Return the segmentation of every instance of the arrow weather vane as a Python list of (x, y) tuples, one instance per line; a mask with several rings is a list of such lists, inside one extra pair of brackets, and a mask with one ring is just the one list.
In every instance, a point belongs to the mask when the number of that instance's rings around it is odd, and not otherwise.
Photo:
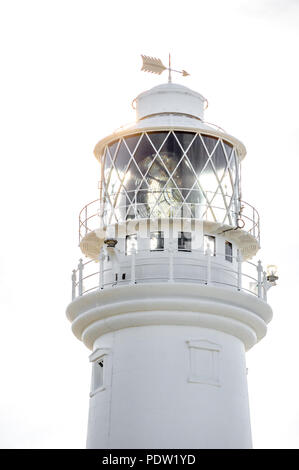
[(160, 74), (165, 70), (169, 70), (168, 81), (170, 84), (172, 80), (171, 77), (171, 72), (175, 72), (180, 73), (183, 75), (181, 76), (186, 76), (190, 75), (189, 73), (184, 70), (180, 71), (171, 68), (171, 57), (169, 53), (169, 67), (166, 67), (159, 58), (151, 57), (143, 55), (141, 55), (143, 62), (143, 64), (141, 70), (147, 72), (148, 72), (161, 75)]

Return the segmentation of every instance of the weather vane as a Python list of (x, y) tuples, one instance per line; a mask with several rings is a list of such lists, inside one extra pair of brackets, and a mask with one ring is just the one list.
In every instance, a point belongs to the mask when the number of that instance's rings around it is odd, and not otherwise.
[(169, 73), (168, 78), (168, 82), (170, 83), (172, 82), (171, 73), (172, 72), (182, 73), (182, 76), (186, 76), (190, 75), (189, 73), (184, 70), (179, 71), (171, 68), (171, 56), (169, 53), (169, 66), (167, 67), (162, 63), (161, 59), (158, 58), (141, 55), (143, 62), (143, 64), (141, 70), (147, 72), (158, 74), (160, 75), (164, 70), (168, 70)]

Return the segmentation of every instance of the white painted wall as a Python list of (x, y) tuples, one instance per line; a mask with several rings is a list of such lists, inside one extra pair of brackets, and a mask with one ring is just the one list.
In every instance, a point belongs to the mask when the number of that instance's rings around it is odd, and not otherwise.
[[(104, 368), (104, 388), (90, 398), (90, 407), (87, 448), (251, 448), (251, 441), (244, 345), (242, 341), (226, 333), (206, 328), (185, 326), (155, 325), (127, 328), (106, 334), (95, 341), (94, 348), (106, 353)], [(191, 369), (190, 350), (195, 351), (195, 373)], [(194, 379), (203, 382), (190, 381)], [(190, 347), (195, 344), (196, 348)]]

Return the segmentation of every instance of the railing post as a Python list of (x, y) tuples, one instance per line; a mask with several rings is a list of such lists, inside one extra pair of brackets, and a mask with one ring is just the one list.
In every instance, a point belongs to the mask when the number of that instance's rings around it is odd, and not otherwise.
[(261, 298), (262, 296), (262, 278), (263, 268), (260, 260), (259, 260), (257, 265), (258, 281), (258, 297)]
[(135, 198), (134, 202), (135, 200), (134, 204), (135, 216), (136, 219), (137, 217), (137, 190), (135, 190)]
[(207, 260), (207, 274), (206, 285), (210, 283), (211, 279), (211, 256), (212, 252), (210, 248), (209, 244), (208, 244), (206, 252)]
[(86, 236), (88, 231), (87, 226), (87, 216), (88, 218), (87, 211), (87, 206), (85, 206), (85, 236)]
[(103, 250), (101, 250), (99, 254), (99, 289), (103, 290), (104, 286), (104, 262), (105, 256), (103, 252)]
[(168, 282), (173, 282), (174, 280), (174, 268), (173, 270), (174, 264), (173, 266), (174, 258), (174, 252), (172, 244), (171, 243), (168, 250), (169, 252), (169, 277)]
[(131, 279), (130, 284), (136, 284), (136, 269), (135, 271), (136, 265), (136, 252), (135, 247), (132, 247), (131, 254)]
[(265, 271), (263, 273), (263, 300), (266, 301), (267, 301), (267, 291), (268, 287), (267, 283), (268, 283), (267, 279), (267, 275)]
[(72, 300), (74, 300), (76, 296), (76, 270), (73, 270), (72, 273)]
[(82, 296), (83, 290), (83, 262), (81, 258), (79, 261), (78, 267), (79, 279), (79, 296)]
[(238, 268), (238, 272), (237, 285), (239, 292), (242, 288), (242, 255), (240, 251), (241, 250), (238, 250), (237, 258)]

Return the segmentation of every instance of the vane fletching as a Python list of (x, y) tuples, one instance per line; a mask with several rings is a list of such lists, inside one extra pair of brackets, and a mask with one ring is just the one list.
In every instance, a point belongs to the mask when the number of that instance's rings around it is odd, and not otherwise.
[(141, 55), (143, 62), (143, 64), (141, 70), (147, 72), (149, 72), (160, 75), (163, 71), (167, 69), (163, 64), (161, 60), (157, 58)]

